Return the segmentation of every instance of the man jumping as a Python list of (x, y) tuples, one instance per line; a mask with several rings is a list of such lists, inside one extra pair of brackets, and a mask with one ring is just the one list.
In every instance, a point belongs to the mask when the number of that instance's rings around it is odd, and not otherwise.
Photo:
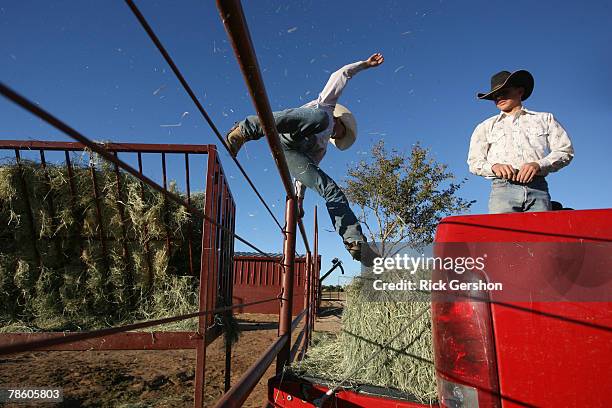
[[(355, 118), (347, 108), (337, 102), (348, 82), (354, 75), (363, 70), (381, 65), (384, 59), (381, 53), (375, 53), (365, 61), (360, 61), (344, 66), (332, 74), (317, 99), (297, 108), (283, 110), (273, 113), (276, 126), (291, 175), (296, 179), (295, 185), (301, 214), (303, 214), (302, 204), (306, 187), (311, 188), (325, 199), (327, 208), (333, 224), (353, 259), (361, 260), (362, 246), (366, 241), (359, 222), (352, 210), (344, 193), (334, 181), (318, 166), (325, 155), (329, 141), (341, 150), (346, 150), (356, 141), (357, 127)], [(248, 141), (262, 139), (264, 133), (257, 116), (249, 116), (232, 128), (226, 136), (227, 144), (234, 158), (244, 143)]]

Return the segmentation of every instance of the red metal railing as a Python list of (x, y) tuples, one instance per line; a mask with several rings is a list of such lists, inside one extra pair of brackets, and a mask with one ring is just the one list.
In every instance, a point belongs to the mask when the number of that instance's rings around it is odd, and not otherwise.
[[(143, 154), (160, 156), (164, 191), (167, 191), (166, 154), (175, 153), (183, 155), (185, 164), (185, 181), (187, 202), (191, 203), (191, 182), (189, 172), (189, 155), (207, 155), (207, 164), (205, 169), (206, 179), (204, 210), (210, 219), (204, 219), (202, 227), (202, 247), (199, 274), (199, 310), (188, 317), (199, 317), (198, 332), (168, 332), (136, 333), (128, 331), (183, 319), (180, 317), (160, 320), (91, 332), (67, 335), (63, 333), (13, 333), (0, 335), (0, 354), (34, 349), (41, 350), (125, 350), (196, 349), (195, 399), (201, 402), (204, 385), (206, 346), (221, 334), (219, 328), (213, 325), (214, 310), (220, 308), (224, 311), (231, 310), (232, 282), (233, 233), (235, 226), (235, 211), (236, 207), (214, 145), (193, 146), (183, 145), (119, 144), (99, 145), (117, 158), (119, 153), (137, 155), (139, 174), (143, 175), (142, 160)], [(22, 167), (22, 151), (39, 151), (40, 168), (48, 178), (45, 151), (63, 151), (65, 159), (64, 165), (68, 171), (73, 211), (76, 195), (73, 174), (74, 170), (69, 152), (84, 151), (85, 145), (78, 143), (0, 140), (0, 150), (13, 150), (17, 166)], [(105, 232), (102, 220), (101, 198), (94, 167), (90, 163), (90, 173), (96, 211), (98, 230), (97, 240), (101, 243), (103, 258), (107, 263), (108, 257), (107, 242), (110, 238)], [(188, 264), (191, 275), (195, 271), (192, 253), (193, 235), (187, 234), (189, 257)], [(121, 211), (123, 223), (123, 254), (128, 260), (129, 252), (125, 227), (125, 214)], [(120, 171), (117, 164), (114, 169), (119, 197), (122, 196)], [(51, 194), (46, 198), (52, 220), (57, 216)], [(33, 221), (32, 209), (27, 194), (23, 198), (26, 203), (28, 217)], [(23, 191), (27, 191), (27, 178), (21, 177)], [(170, 251), (170, 236), (166, 234), (166, 250)], [(44, 261), (38, 251), (36, 255), (39, 265), (43, 265)], [(231, 357), (231, 349), (228, 344), (226, 355), (227, 362)], [(39, 238), (32, 229), (30, 238), (35, 241)], [(147, 277), (150, 286), (153, 277), (150, 273)], [(225, 375), (229, 383), (229, 369)], [(140, 192), (144, 195), (144, 183)], [(275, 301), (276, 296), (266, 301)], [(145, 247), (145, 255), (150, 253)], [(149, 264), (148, 271), (153, 271)]]
[[(20, 150), (41, 149), (41, 167), (45, 165), (44, 150), (64, 150), (69, 172), (71, 168), (69, 151), (88, 149), (113, 164), (117, 177), (121, 169), (159, 192), (167, 199), (185, 207), (187, 211), (203, 222), (199, 312), (125, 326), (81, 333), (63, 334), (18, 334), (0, 346), (0, 355), (21, 351), (48, 349), (92, 349), (92, 340), (99, 349), (125, 349), (126, 344), (144, 349), (193, 348), (197, 350), (196, 382), (194, 403), (197, 408), (203, 406), (203, 386), (206, 357), (206, 346), (221, 333), (205, 331), (214, 313), (226, 313), (250, 303), (218, 307), (215, 288), (220, 287), (223, 300), (231, 302), (231, 260), (234, 238), (260, 253), (267, 254), (234, 232), (235, 220), (235, 205), (213, 146), (98, 144), (4, 84), (0, 83), (1, 94), (80, 143), (6, 141), (5, 148), (15, 150), (18, 163)], [(315, 211), (315, 230), (314, 257), (311, 251), (303, 223), (297, 218), (296, 198), (284, 154), (282, 150), (242, 9), (239, 1), (218, 1), (218, 7), (231, 39), (277, 166), (286, 194), (285, 226), (282, 227), (237, 160), (232, 159), (284, 234), (282, 289), (278, 297), (258, 301), (251, 304), (280, 300), (279, 337), (268, 350), (219, 401), (218, 406), (238, 406), (244, 401), (275, 358), (277, 373), (281, 372), (297, 355), (302, 356), (311, 338), (318, 295), (316, 282), (319, 277), (313, 272), (318, 270), (318, 236)], [(189, 154), (208, 153), (206, 204), (203, 212), (192, 206), (190, 198), (190, 184), (186, 183), (187, 195), (186, 201), (167, 189), (165, 154), (185, 153), (185, 178), (189, 179)], [(292, 307), (296, 232), (299, 227), (308, 259), (306, 300), (307, 306), (292, 322)], [(173, 71), (223, 146), (223, 138), (154, 32), (131, 0), (126, 2)], [(165, 333), (154, 336), (128, 332), (135, 329), (149, 327), (199, 316), (199, 331), (191, 336), (185, 337), (184, 333)], [(146, 153), (160, 153), (163, 174), (163, 187), (143, 174), (142, 157)], [(138, 171), (120, 159), (118, 153), (136, 151), (138, 155)], [(306, 321), (296, 343), (291, 348), (291, 334), (305, 316)], [(98, 239), (104, 244), (106, 239), (104, 231), (100, 229)], [(226, 391), (229, 386), (229, 369), (226, 369)], [(98, 203), (99, 192), (94, 184), (93, 190)], [(228, 355), (226, 359), (226, 368), (232, 367)], [(168, 234), (165, 241), (169, 245), (170, 239)], [(95, 208), (99, 218), (101, 209)], [(191, 248), (192, 237), (188, 237)]]
[[(299, 225), (308, 257), (318, 263), (317, 227), (315, 225), (315, 252), (312, 256), (302, 221), (297, 219), (297, 200), (272, 113), (243, 10), (239, 0), (217, 0), (217, 6), (231, 41), (257, 113), (276, 164), (286, 193), (285, 232), (281, 306), (279, 320), (279, 338), (264, 354), (218, 402), (216, 407), (236, 407), (241, 406), (273, 360), (277, 356), (276, 369), (278, 375), (291, 361), (291, 356), (297, 353), (291, 353), (291, 339), (292, 327), (291, 323), (292, 309), (296, 226)], [(308, 318), (303, 330), (303, 334), (299, 334), (298, 348), (301, 341), (304, 345), (303, 350), (308, 345), (303, 339), (309, 339), (314, 323), (314, 310), (317, 295), (314, 289), (313, 269), (309, 268), (311, 297), (305, 310), (293, 321), (294, 325), (306, 313)]]

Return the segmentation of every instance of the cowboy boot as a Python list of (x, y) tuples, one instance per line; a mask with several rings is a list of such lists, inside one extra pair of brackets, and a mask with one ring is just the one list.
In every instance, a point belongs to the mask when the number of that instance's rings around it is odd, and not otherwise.
[(247, 140), (245, 136), (242, 133), (238, 124), (235, 124), (226, 135), (226, 143), (230, 151), (231, 155), (235, 158), (240, 149), (244, 144)]
[(356, 242), (345, 243), (346, 248), (351, 255), (353, 259), (362, 263), (366, 267), (372, 267), (374, 263), (374, 258), (381, 256), (373, 250), (367, 242), (354, 241)]
[(351, 255), (354, 260), (359, 261), (361, 260), (361, 242), (355, 241), (356, 242), (346, 243), (345, 245), (348, 251)]

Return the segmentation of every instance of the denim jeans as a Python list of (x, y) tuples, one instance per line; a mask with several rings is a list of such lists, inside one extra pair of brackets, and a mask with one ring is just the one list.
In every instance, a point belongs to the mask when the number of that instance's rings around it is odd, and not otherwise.
[(499, 178), (494, 179), (492, 183), (492, 188), (489, 200), (489, 213), (493, 214), (498, 213), (551, 211), (551, 202), (548, 190), (548, 185), (544, 177), (535, 177), (529, 184), (522, 184)]
[[(325, 111), (315, 108), (297, 108), (274, 112), (273, 114), (281, 143), (291, 175), (305, 186), (315, 191), (326, 201), (326, 206), (333, 225), (345, 244), (357, 241), (366, 242), (359, 222), (352, 210), (344, 193), (334, 181), (311, 159), (307, 153), (316, 143), (316, 134), (326, 129), (329, 124), (329, 117)], [(257, 116), (249, 116), (239, 124), (242, 133), (248, 140), (256, 140), (265, 136)]]

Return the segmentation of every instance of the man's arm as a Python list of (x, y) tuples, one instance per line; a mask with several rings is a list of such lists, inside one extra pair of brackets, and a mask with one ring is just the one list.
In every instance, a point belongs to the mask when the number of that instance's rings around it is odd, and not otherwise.
[(548, 173), (557, 171), (569, 164), (574, 155), (574, 149), (567, 133), (558, 121), (555, 120), (552, 114), (548, 114), (546, 120), (548, 127), (548, 141), (550, 152), (547, 156), (535, 162), (527, 163), (522, 166), (517, 176), (517, 181), (524, 183), (531, 182), (536, 175), (546, 176)]
[(377, 53), (371, 56), (365, 61), (360, 61), (346, 65), (333, 73), (319, 96), (316, 102), (322, 105), (335, 106), (349, 80), (357, 73), (365, 69), (378, 66), (384, 62), (383, 54)]
[(567, 133), (560, 123), (554, 118), (552, 114), (549, 114), (547, 118), (548, 128), (548, 140), (550, 151), (548, 155), (537, 162), (540, 167), (540, 171), (545, 174), (557, 171), (568, 165), (574, 156), (574, 150), (570, 139)]
[(487, 162), (487, 155), (489, 148), (486, 136), (485, 127), (481, 122), (475, 129), (471, 137), (467, 163), (468, 163), (470, 172), (476, 175), (487, 177), (493, 177), (495, 175), (492, 169), (492, 163)]

